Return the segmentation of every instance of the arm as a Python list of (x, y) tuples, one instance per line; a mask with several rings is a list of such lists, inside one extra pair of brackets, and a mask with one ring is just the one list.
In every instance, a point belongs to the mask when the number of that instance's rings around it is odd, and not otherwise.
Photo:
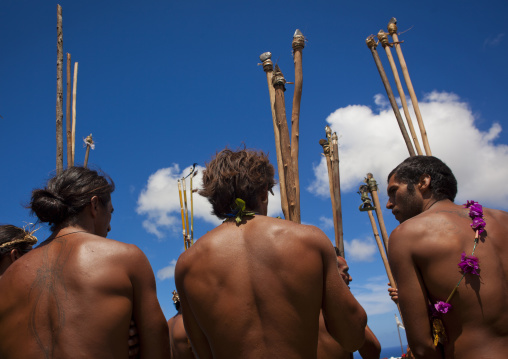
[(368, 326), (366, 326), (365, 331), (365, 341), (362, 347), (358, 350), (363, 359), (380, 359), (381, 346), (378, 340), (374, 334)]
[(344, 349), (350, 352), (354, 352), (363, 344), (365, 337), (365, 329), (367, 321), (367, 317), (363, 308), (354, 297), (340, 276), (337, 265), (337, 261), (334, 249), (329, 239), (319, 230), (320, 235), (319, 242), (322, 252), (324, 274), (323, 285), (323, 295), (322, 310), (328, 332), (339, 342)]
[(130, 276), (133, 289), (133, 316), (136, 323), (139, 337), (139, 357), (153, 359), (157, 358), (166, 359), (170, 357), (169, 342), (169, 333), (167, 323), (160, 307), (156, 294), (156, 285), (154, 275), (148, 259), (139, 248), (132, 246), (133, 247), (129, 260)]
[(195, 356), (201, 359), (212, 359), (213, 355), (207, 339), (204, 333), (201, 329), (193, 313), (187, 298), (185, 278), (187, 273), (187, 266), (190, 260), (186, 260), (188, 253), (184, 252), (179, 258), (175, 267), (175, 282), (178, 294), (179, 294), (182, 314), (185, 330), (190, 341), (193, 351), (196, 355)]
[(414, 261), (416, 243), (420, 238), (412, 231), (407, 226), (401, 225), (394, 230), (390, 236), (388, 257), (394, 277), (398, 287), (398, 298), (409, 344), (416, 358), (437, 359), (443, 358), (440, 353), (433, 344), (431, 327), (428, 310), (428, 299), (426, 289), (418, 268)]

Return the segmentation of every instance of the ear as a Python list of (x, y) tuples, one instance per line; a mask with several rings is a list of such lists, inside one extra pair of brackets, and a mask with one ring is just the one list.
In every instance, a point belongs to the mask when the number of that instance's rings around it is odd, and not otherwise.
[(266, 203), (268, 200), (268, 191), (269, 190), (265, 189), (261, 192), (260, 198), (263, 203)]
[(100, 204), (99, 198), (97, 196), (93, 196), (90, 201), (90, 209), (92, 216), (92, 217), (96, 217), (98, 213), (98, 208)]
[(418, 187), (422, 193), (429, 191), (430, 191), (431, 178), (428, 174), (424, 174), (420, 176), (418, 184)]
[(9, 254), (10, 256), (11, 261), (13, 262), (20, 258), (23, 255), (17, 250), (19, 249), (12, 249)]

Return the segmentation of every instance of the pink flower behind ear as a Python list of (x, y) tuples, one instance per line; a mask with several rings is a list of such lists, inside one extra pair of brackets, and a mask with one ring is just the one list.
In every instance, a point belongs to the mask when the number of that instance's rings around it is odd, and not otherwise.
[(448, 312), (449, 309), (451, 309), (452, 305), (448, 303), (442, 301), (438, 301), (434, 306), (437, 312), (442, 313), (444, 314)]
[(477, 275), (479, 275), (479, 260), (477, 257), (473, 256), (467, 256), (464, 251), (461, 256), (461, 260), (458, 265), (458, 266), (462, 271), (464, 274), (469, 273)]

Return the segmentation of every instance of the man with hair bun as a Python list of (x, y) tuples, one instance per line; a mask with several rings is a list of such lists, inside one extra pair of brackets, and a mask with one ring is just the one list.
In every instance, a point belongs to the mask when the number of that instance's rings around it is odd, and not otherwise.
[[(400, 224), (390, 235), (388, 252), (389, 260), (398, 289), (390, 291), (393, 299), (398, 300), (403, 318), (409, 346), (415, 357), (428, 359), (439, 358), (506, 358), (508, 351), (508, 232), (508, 212), (483, 207), (477, 202), (469, 200), (463, 205), (453, 203), (457, 192), (457, 181), (450, 168), (438, 158), (430, 156), (415, 156), (407, 159), (397, 166), (388, 176), (388, 201), (386, 207), (390, 209)], [(472, 166), (471, 171), (478, 170)]]
[(47, 240), (11, 264), (0, 280), (0, 359), (17, 358), (128, 358), (128, 344), (130, 319), (135, 319), (139, 336), (139, 358), (169, 358), (169, 342), (167, 325), (156, 296), (155, 279), (147, 258), (136, 246), (107, 239), (113, 207), (111, 201), (114, 184), (107, 176), (82, 167), (71, 167), (50, 180), (45, 188), (33, 190), (29, 207), (42, 223), (50, 223), (52, 233)]
[(199, 358), (295, 358), (316, 359), (320, 312), (321, 308), (330, 334), (348, 351), (355, 351), (362, 345), (365, 337), (366, 313), (350, 292), (338, 273), (336, 256), (331, 242), (322, 231), (315, 227), (267, 217), (268, 195), (274, 185), (274, 169), (264, 153), (245, 149), (234, 151), (226, 149), (217, 154), (206, 166), (203, 176), (203, 189), (199, 192), (213, 205), (213, 213), (225, 222), (202, 237), (179, 257), (175, 270), (175, 281), (180, 298), (184, 324), (194, 350)]

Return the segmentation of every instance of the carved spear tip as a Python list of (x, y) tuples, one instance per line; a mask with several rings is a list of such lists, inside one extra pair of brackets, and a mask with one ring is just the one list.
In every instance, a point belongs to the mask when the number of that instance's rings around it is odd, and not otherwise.
[(390, 35), (396, 34), (397, 32), (397, 22), (396, 18), (392, 18), (389, 22), (388, 27), (388, 31)]
[(328, 141), (324, 139), (320, 139), (319, 142), (320, 145), (323, 146), (327, 145), (328, 143)]
[(388, 36), (382, 29), (378, 31), (377, 37), (382, 44), (383, 47), (388, 46), (390, 46), (388, 38)]
[(270, 53), (272, 52), (265, 52), (261, 54), (260, 57), (259, 56), (261, 62), (265, 62), (267, 60), (271, 59), (272, 54)]
[(274, 70), (272, 80), (272, 85), (275, 86), (279, 85), (284, 87), (286, 81), (278, 65), (279, 64), (276, 64)]
[(330, 126), (327, 125), (325, 128), (325, 131), (327, 135), (327, 137), (330, 136), (332, 131)]
[(365, 41), (366, 41), (366, 45), (371, 49), (375, 49), (377, 46), (376, 39), (375, 41), (374, 35), (370, 35)]
[(294, 50), (304, 48), (305, 44), (305, 38), (299, 29), (297, 29), (294, 34), (293, 38), (292, 47)]
[(332, 135), (332, 141), (336, 142), (338, 141), (338, 137), (336, 132), (335, 131)]

